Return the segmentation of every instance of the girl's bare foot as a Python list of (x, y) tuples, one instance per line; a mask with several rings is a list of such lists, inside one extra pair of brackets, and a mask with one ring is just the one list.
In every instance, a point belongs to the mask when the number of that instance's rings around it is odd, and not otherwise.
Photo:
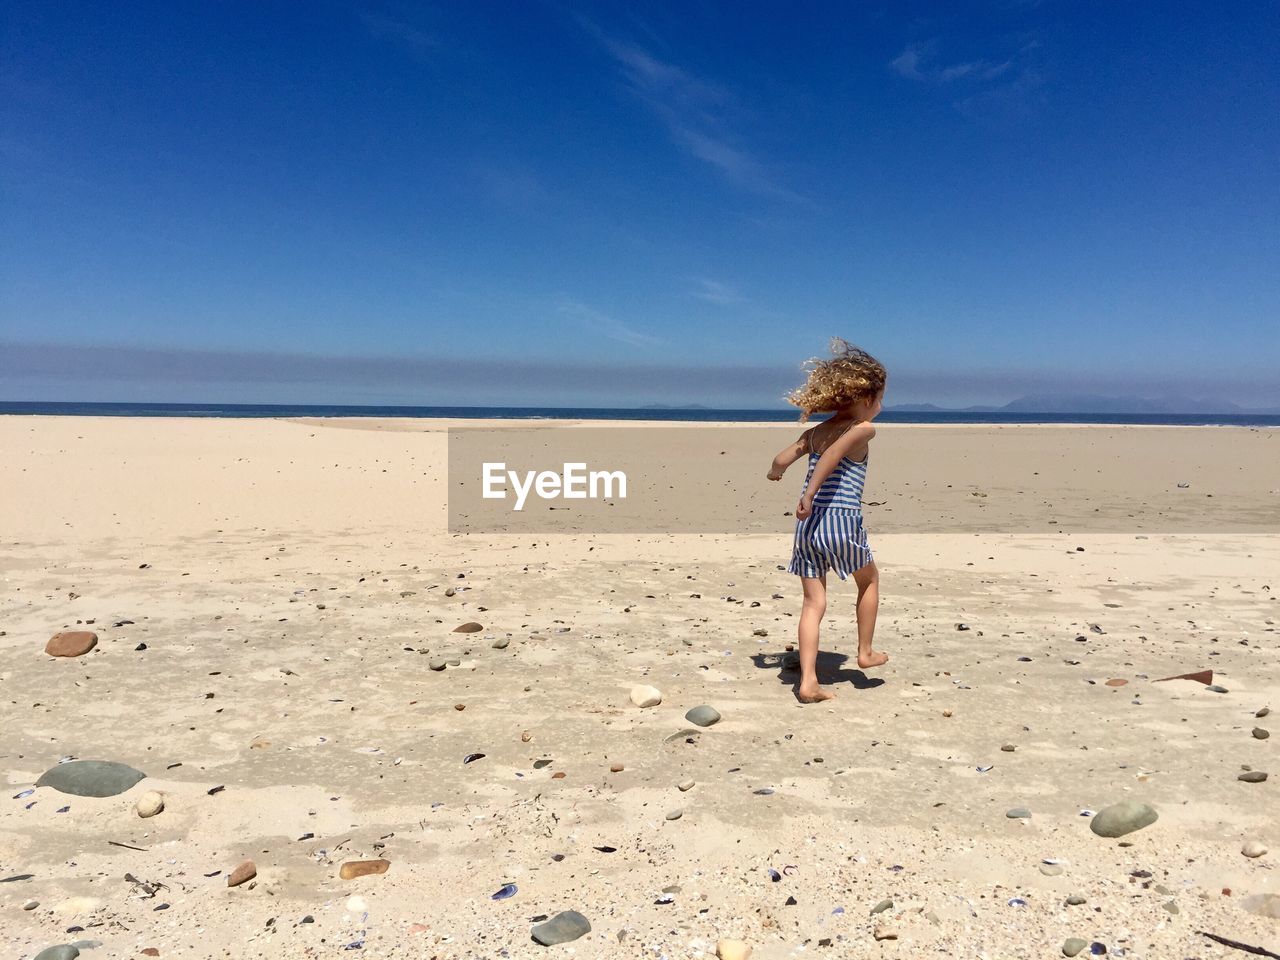
[(888, 654), (878, 651), (873, 650), (866, 654), (859, 654), (857, 660), (858, 666), (864, 669), (878, 667), (884, 665), (889, 659)]
[(815, 703), (824, 701), (834, 699), (835, 695), (819, 685), (812, 688), (802, 687), (797, 691), (798, 699), (803, 703)]

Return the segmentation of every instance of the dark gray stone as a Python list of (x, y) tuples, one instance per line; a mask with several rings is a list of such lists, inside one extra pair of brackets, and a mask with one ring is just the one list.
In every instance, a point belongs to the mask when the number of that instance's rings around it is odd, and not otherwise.
[(36, 782), (36, 786), (46, 786), (67, 794), (89, 797), (109, 797), (123, 793), (147, 776), (142, 772), (119, 762), (95, 760), (77, 760), (57, 765), (44, 773)]
[(686, 713), (685, 719), (694, 724), (701, 727), (709, 727), (721, 721), (721, 714), (713, 707), (704, 704), (693, 708)]
[(564, 911), (544, 922), (533, 927), (532, 932), (533, 939), (540, 944), (548, 946), (573, 941), (591, 931), (591, 923), (578, 911)]
[(1096, 835), (1112, 838), (1123, 836), (1149, 826), (1159, 818), (1154, 808), (1146, 804), (1130, 800), (1126, 800), (1105, 808), (1093, 817), (1090, 823), (1090, 828)]
[(1022, 807), (1016, 807), (1006, 811), (1005, 817), (1012, 819), (1024, 819), (1029, 818), (1033, 815), (1028, 808)]
[(1249, 783), (1258, 783), (1265, 782), (1268, 777), (1268, 773), (1260, 771), (1248, 771), (1238, 775), (1238, 780)]
[(68, 944), (60, 944), (45, 948), (36, 955), (34, 960), (76, 960), (80, 955), (80, 950), (75, 946)]

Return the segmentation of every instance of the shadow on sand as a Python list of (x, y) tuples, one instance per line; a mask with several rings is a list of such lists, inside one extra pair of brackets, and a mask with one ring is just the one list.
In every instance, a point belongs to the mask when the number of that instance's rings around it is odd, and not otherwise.
[[(824, 651), (819, 651), (816, 665), (819, 684), (835, 687), (848, 681), (857, 689), (869, 689), (879, 687), (885, 683), (884, 678), (870, 677), (859, 668), (846, 666), (850, 661), (849, 655)], [(792, 688), (793, 695), (797, 695), (800, 679), (797, 653), (765, 653), (752, 654), (752, 659), (758, 669), (777, 670), (779, 682)]]

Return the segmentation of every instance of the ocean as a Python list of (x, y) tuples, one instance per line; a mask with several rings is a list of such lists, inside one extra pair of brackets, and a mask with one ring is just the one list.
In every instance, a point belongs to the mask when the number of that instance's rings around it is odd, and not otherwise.
[[(561, 407), (501, 407), (232, 404), (27, 402), (0, 402), (0, 415), (256, 418), (331, 417), (505, 419), (642, 420), (706, 422), (798, 422), (797, 411), (790, 409), (617, 408)], [(1088, 424), (1280, 426), (1280, 415), (1109, 413), (1026, 413), (949, 411), (905, 412), (883, 411), (877, 422), (932, 424), (1023, 424), (1027, 423)]]

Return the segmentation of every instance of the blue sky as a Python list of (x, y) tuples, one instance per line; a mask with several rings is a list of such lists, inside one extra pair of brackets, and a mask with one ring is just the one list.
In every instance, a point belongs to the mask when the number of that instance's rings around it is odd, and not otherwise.
[(797, 377), (798, 364), (838, 333), (876, 353), (890, 367), (890, 402), (998, 403), (1032, 391), (1224, 398), (1248, 406), (1280, 406), (1280, 15), (1274, 5), (1025, 2), (806, 4), (369, 3), (4, 4), (0, 29), (0, 399), (593, 404), (688, 402), (767, 408)]

